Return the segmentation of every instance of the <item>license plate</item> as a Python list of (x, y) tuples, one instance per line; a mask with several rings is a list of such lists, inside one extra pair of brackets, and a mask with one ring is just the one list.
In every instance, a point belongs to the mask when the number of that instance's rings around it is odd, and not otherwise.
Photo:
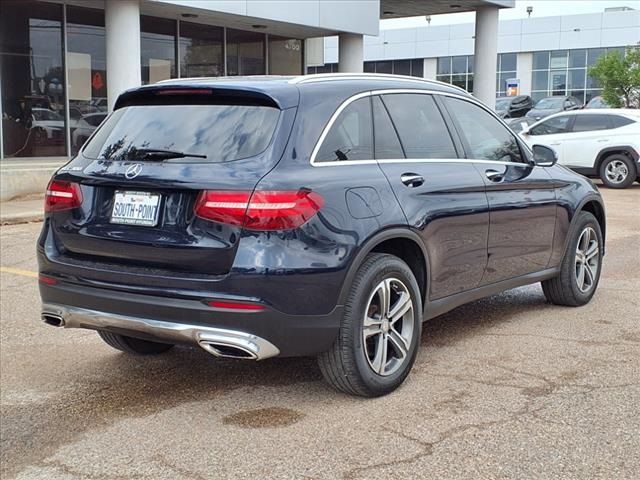
[(116, 191), (114, 197), (114, 203), (111, 216), (111, 223), (144, 226), (155, 226), (158, 220), (160, 203), (160, 195), (147, 192)]

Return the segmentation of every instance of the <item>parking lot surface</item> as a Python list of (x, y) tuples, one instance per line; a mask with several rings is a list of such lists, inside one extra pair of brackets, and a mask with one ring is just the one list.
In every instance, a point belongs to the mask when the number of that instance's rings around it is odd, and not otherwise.
[(256, 363), (215, 359), (202, 350), (179, 347), (159, 357), (131, 357), (111, 349), (92, 331), (54, 329), (41, 323), (34, 250), (40, 223), (1, 227), (1, 313), (0, 326), (1, 478), (6, 479), (133, 479), (280, 478), (318, 479), (515, 478), (639, 478), (640, 456), (640, 184), (623, 191), (603, 190), (608, 214), (607, 249), (600, 286), (592, 303), (579, 309), (547, 305), (539, 285), (521, 288), (464, 306), (424, 324), (421, 352), (408, 380), (396, 393), (369, 401), (333, 392), (322, 380), (314, 359), (274, 359)]

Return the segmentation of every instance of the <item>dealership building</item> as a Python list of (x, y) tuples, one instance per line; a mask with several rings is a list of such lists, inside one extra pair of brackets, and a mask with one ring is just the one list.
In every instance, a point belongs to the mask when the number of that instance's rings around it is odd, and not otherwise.
[[(623, 54), (627, 46), (640, 46), (640, 11), (625, 7), (611, 7), (600, 13), (531, 18), (499, 21), (497, 35), (497, 57), (495, 73), (495, 96), (505, 96), (509, 84), (515, 85), (520, 94), (531, 95), (535, 100), (552, 95), (572, 95), (584, 103), (601, 93), (600, 85), (586, 73), (588, 69), (604, 52), (617, 51)], [(473, 92), (476, 73), (479, 67), (474, 55), (475, 24), (429, 25), (426, 19), (422, 27), (382, 30), (378, 36), (366, 36), (364, 42), (364, 71), (370, 72), (412, 75), (448, 82)], [(338, 71), (338, 38), (325, 38), (324, 65), (309, 66), (308, 73), (316, 73)]]
[[(489, 104), (506, 90), (506, 80), (517, 80), (519, 91), (537, 97), (558, 93), (571, 93), (586, 101), (600, 88), (586, 75), (587, 66), (608, 49), (620, 49), (640, 42), (640, 12), (631, 10), (585, 15), (498, 21), (499, 9), (514, 7), (515, 0), (470, 0), (456, 3), (442, 0), (0, 0), (0, 81), (1, 101), (0, 158), (1, 200), (41, 190), (52, 171), (74, 154), (108, 112), (120, 92), (125, 89), (170, 78), (248, 75), (293, 75), (322, 72), (384, 72), (439, 79), (459, 85)], [(439, 26), (380, 30), (380, 19), (436, 15), (475, 11), (475, 23)]]

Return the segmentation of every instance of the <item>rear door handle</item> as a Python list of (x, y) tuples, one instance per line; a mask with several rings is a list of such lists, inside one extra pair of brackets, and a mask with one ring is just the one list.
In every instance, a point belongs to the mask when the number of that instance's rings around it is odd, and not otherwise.
[(400, 178), (403, 184), (409, 187), (418, 187), (424, 183), (424, 179), (421, 175), (413, 173), (403, 173)]
[(493, 182), (499, 182), (503, 180), (504, 174), (504, 173), (494, 170), (486, 170), (485, 173), (488, 179)]

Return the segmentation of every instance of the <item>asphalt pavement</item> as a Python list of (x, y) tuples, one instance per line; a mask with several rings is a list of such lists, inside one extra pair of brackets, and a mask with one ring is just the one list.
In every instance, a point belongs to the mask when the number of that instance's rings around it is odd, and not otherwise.
[(0, 227), (1, 263), (0, 370), (1, 479), (330, 479), (450, 479), (523, 479), (566, 478), (637, 479), (640, 473), (640, 184), (623, 191), (602, 189), (608, 213), (607, 251), (600, 287), (591, 304), (579, 309), (547, 305), (539, 285), (516, 289), (459, 308), (425, 324), (419, 357), (406, 383), (394, 394), (371, 400), (349, 397), (331, 390), (322, 380), (314, 359), (273, 359), (258, 363), (215, 359), (202, 350), (180, 347), (158, 357), (131, 357), (111, 349), (92, 331), (55, 329), (40, 322), (34, 246), (41, 224), (35, 223)]

